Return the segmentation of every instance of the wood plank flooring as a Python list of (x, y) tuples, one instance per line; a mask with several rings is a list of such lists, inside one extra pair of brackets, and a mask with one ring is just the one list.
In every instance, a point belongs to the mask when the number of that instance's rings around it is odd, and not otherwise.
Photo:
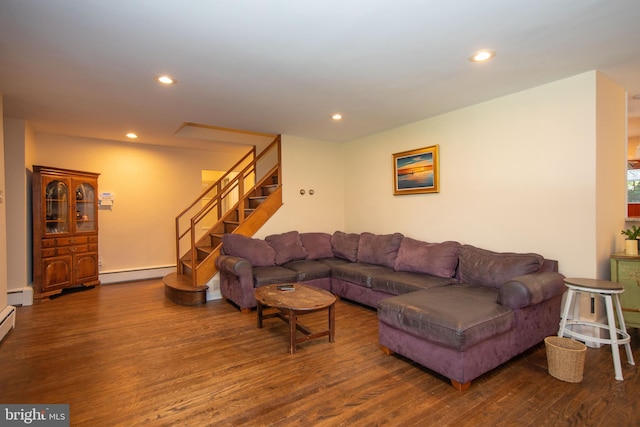
[[(293, 426), (411, 426), (415, 425), (462, 426), (620, 426), (640, 425), (640, 381), (637, 368), (626, 364), (626, 356), (622, 353), (624, 382), (615, 381), (610, 348), (588, 349), (583, 383), (573, 384), (560, 381), (547, 374), (545, 349), (543, 344), (474, 381), (467, 392), (457, 392), (445, 379), (401, 357), (385, 355), (378, 346), (376, 311), (342, 300), (336, 304), (336, 343), (320, 339), (301, 344), (296, 354), (288, 354), (287, 324), (276, 319), (267, 320), (263, 329), (256, 329), (256, 313), (242, 314), (227, 301), (214, 301), (198, 307), (178, 306), (166, 300), (161, 279), (103, 286), (17, 309), (17, 326), (0, 345), (0, 403), (69, 403), (72, 426)], [(326, 312), (303, 316), (301, 321), (312, 328), (326, 328)], [(640, 365), (640, 333), (632, 328), (633, 353)]]

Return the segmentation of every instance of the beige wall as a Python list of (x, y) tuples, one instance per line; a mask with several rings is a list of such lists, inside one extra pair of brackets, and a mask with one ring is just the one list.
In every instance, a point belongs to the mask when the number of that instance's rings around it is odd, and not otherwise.
[(594, 250), (597, 266), (596, 278), (610, 279), (610, 262), (609, 257), (611, 253), (624, 250), (623, 237), (620, 232), (625, 226), (625, 218), (627, 214), (626, 198), (627, 140), (627, 120), (626, 91), (601, 73), (596, 73), (596, 125), (595, 178), (596, 244)]
[(101, 173), (99, 180), (99, 192), (111, 192), (115, 194), (115, 202), (112, 209), (100, 208), (99, 213), (99, 252), (103, 262), (101, 273), (169, 266), (175, 266), (175, 217), (202, 192), (201, 170), (227, 170), (238, 160), (230, 155), (198, 150), (180, 149), (129, 143), (37, 134), (35, 164)]
[[(7, 242), (6, 233), (7, 227), (5, 205), (5, 172), (4, 137), (4, 132), (0, 132), (0, 191), (2, 191), (2, 204), (0, 204), (0, 310), (4, 309), (7, 305), (8, 296), (7, 295)], [(4, 129), (3, 100), (1, 92), (0, 95), (0, 129)]]
[[(352, 232), (371, 231), (381, 233), (399, 231), (408, 236), (433, 242), (455, 240), (498, 251), (532, 251), (560, 261), (561, 271), (567, 275), (602, 276), (599, 240), (607, 240), (609, 254), (618, 244), (612, 224), (597, 228), (596, 203), (608, 202), (613, 206), (624, 206), (623, 192), (613, 191), (610, 195), (596, 194), (603, 190), (596, 186), (596, 171), (621, 175), (616, 168), (624, 168), (624, 160), (596, 170), (596, 87), (597, 72), (591, 72), (476, 105), (348, 143), (345, 148), (345, 229)], [(434, 145), (440, 145), (441, 191), (435, 194), (392, 196), (392, 153)], [(622, 142), (614, 141), (612, 157), (623, 155), (617, 145)], [(607, 135), (603, 122), (597, 122), (603, 135)], [(616, 221), (616, 228), (625, 215), (621, 212)], [(605, 96), (606, 89), (603, 85), (597, 96)], [(624, 187), (623, 177), (617, 185)]]
[[(307, 139), (286, 135), (282, 135), (283, 207), (256, 233), (256, 237), (265, 237), (270, 234), (295, 230), (302, 232), (321, 231), (332, 233), (337, 230), (343, 230), (345, 213), (343, 157), (344, 144)], [(300, 195), (300, 189), (305, 189), (305, 195)], [(314, 195), (309, 194), (310, 189), (314, 189)]]
[(5, 178), (12, 184), (7, 187), (6, 195), (7, 203), (7, 223), (10, 225), (7, 230), (7, 243), (11, 250), (7, 253), (8, 271), (8, 290), (18, 290), (23, 288), (32, 281), (31, 255), (32, 249), (31, 202), (31, 167), (27, 162), (27, 153), (32, 153), (34, 136), (30, 126), (24, 120), (4, 118), (5, 155), (7, 160), (5, 166)]

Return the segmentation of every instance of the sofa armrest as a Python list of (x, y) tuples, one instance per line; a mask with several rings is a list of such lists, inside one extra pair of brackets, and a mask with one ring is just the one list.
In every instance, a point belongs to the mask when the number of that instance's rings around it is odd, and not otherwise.
[(225, 255), (220, 255), (216, 260), (216, 265), (220, 273), (220, 292), (222, 296), (236, 304), (244, 312), (249, 312), (251, 308), (256, 306), (256, 301), (254, 295), (254, 289), (253, 268), (251, 264), (247, 259)]
[(219, 270), (237, 276), (242, 279), (243, 278), (250, 278), (252, 282), (252, 276), (253, 272), (252, 266), (246, 258), (235, 257), (227, 255), (219, 255), (216, 261), (216, 265)]
[(505, 306), (515, 309), (537, 304), (562, 294), (566, 289), (563, 280), (564, 276), (556, 272), (539, 272), (516, 277), (506, 282), (500, 287), (498, 297), (498, 303)]

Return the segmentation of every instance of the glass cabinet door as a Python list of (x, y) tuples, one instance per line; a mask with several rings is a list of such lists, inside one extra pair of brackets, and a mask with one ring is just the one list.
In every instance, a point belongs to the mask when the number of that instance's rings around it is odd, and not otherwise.
[(96, 196), (94, 186), (85, 182), (81, 182), (79, 183), (75, 183), (75, 210), (76, 232), (89, 232), (96, 231), (96, 215), (95, 206)]
[(70, 222), (69, 209), (70, 205), (69, 190), (69, 186), (67, 182), (59, 180), (52, 180), (46, 184), (44, 213), (45, 215), (45, 233), (50, 234), (66, 233), (70, 232)]

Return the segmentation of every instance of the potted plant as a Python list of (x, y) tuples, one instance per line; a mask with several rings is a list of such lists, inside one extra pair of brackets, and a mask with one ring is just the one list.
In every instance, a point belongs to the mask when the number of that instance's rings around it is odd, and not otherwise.
[(628, 255), (638, 255), (638, 237), (640, 237), (640, 229), (634, 224), (631, 229), (622, 230), (621, 234), (626, 235), (625, 248), (625, 253)]

